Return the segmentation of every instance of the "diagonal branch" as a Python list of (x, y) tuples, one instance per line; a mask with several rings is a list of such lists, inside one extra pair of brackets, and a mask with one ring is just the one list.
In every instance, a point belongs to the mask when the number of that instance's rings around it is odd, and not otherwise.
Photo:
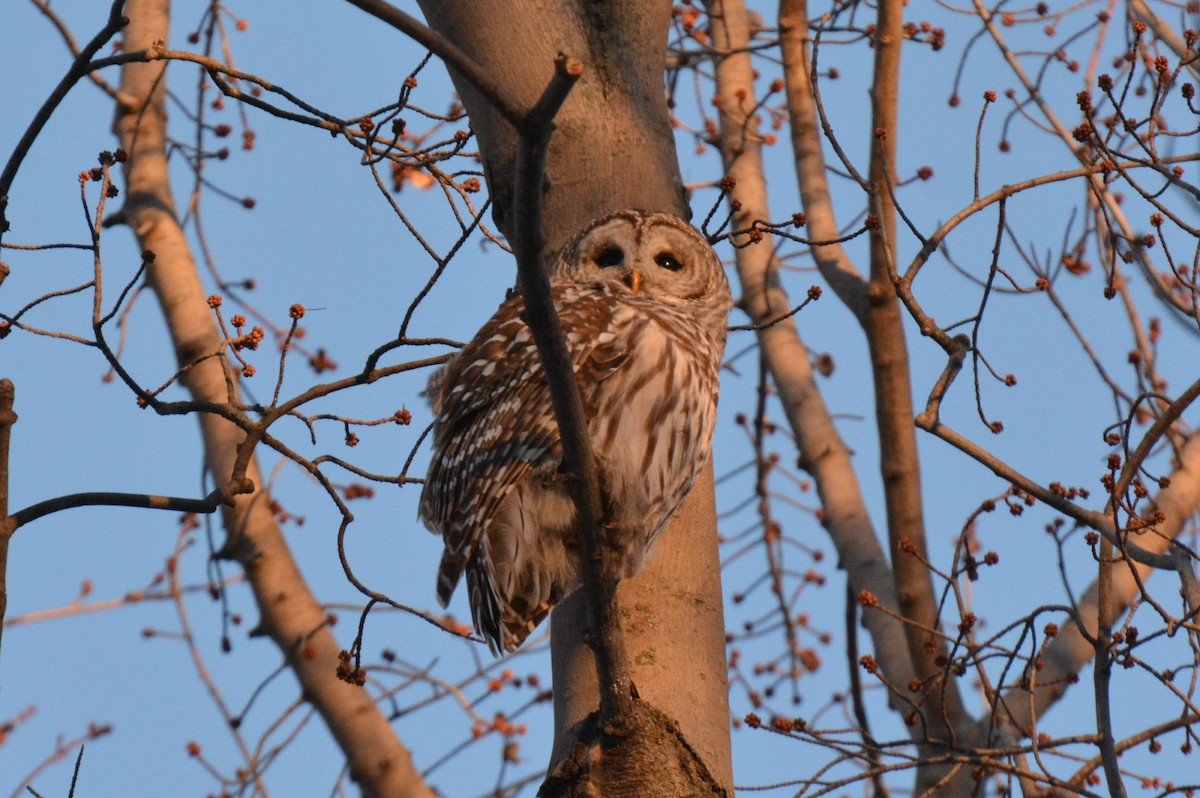
[[(1017, 687), (1011, 688), (1004, 696), (1005, 713), (1019, 731), (1036, 735), (1038, 719), (1064, 695), (1073, 678), (1095, 655), (1094, 640), (1097, 633), (1101, 607), (1099, 585), (1093, 582), (1078, 600), (1073, 618), (1059, 624), (1059, 633), (1041, 656), (1045, 664), (1036, 674), (1036, 682), (1028, 690)], [(1170, 475), (1170, 484), (1155, 495), (1153, 506), (1164, 513), (1166, 519), (1156, 526), (1153, 534), (1143, 535), (1138, 545), (1150, 554), (1160, 554), (1169, 550), (1200, 503), (1200, 435), (1193, 435), (1180, 452), (1178, 465)], [(1153, 570), (1151, 566), (1136, 561), (1115, 570), (1109, 590), (1109, 618), (1119, 618), (1141, 593), (1141, 585)]]
[[(515, 127), (520, 127), (525, 119), (523, 109), (479, 64), (450, 40), (384, 0), (346, 0), (348, 2), (405, 34), (430, 50), (475, 87), (502, 116)], [(565, 98), (565, 93), (559, 100), (560, 105)]]
[(68, 71), (42, 105), (10, 155), (0, 175), (0, 241), (9, 226), (5, 213), (8, 201), (8, 194), (15, 176), (28, 152), (55, 110), (78, 81), (89, 72), (88, 65), (95, 53), (128, 24), (128, 19), (120, 14), (125, 0), (114, 0), (105, 27), (79, 52)]
[[(221, 509), (230, 552), (240, 561), (261, 613), (258, 629), (279, 647), (304, 696), (320, 714), (347, 760), (350, 773), (367, 795), (429, 798), (434, 794), (415, 767), (410, 754), (368, 692), (336, 678), (340, 648), (327, 623), (326, 614), (305, 581), (270, 508), (268, 495), (260, 488)], [(148, 283), (158, 299), (178, 362), (186, 364), (199, 354), (217, 349), (223, 339), (205, 299), (207, 294), (175, 212), (167, 163), (165, 62), (125, 64), (122, 68), (121, 89), (134, 103), (118, 107), (114, 127), (127, 154), (125, 215), (141, 249), (157, 254), (147, 271)], [(206, 412), (198, 416), (204, 444), (206, 467), (220, 487), (244, 464), (246, 480), (257, 487), (265, 484), (250, 446), (244, 447), (245, 460), (240, 464), (239, 447), (245, 442), (246, 432), (225, 419)], [(169, 0), (128, 0), (130, 22), (125, 47), (131, 52), (150, 48), (156, 40), (165, 40), (169, 30)], [(221, 365), (212, 357), (183, 372), (179, 381), (195, 400), (220, 405), (240, 402), (234, 389), (232, 396)]]
[(517, 258), (519, 283), (525, 306), (525, 321), (533, 335), (546, 376), (563, 450), (563, 471), (578, 514), (584, 552), (582, 568), (599, 682), (602, 724), (628, 717), (631, 711), (631, 678), (616, 598), (618, 578), (604, 569), (602, 528), (606, 515), (599, 475), (588, 432), (588, 422), (561, 322), (553, 303), (548, 275), (542, 257), (544, 246), (541, 222), (545, 163), (554, 116), (585, 67), (580, 61), (560, 55), (552, 81), (521, 125), (517, 157), (513, 251)]
[[(864, 613), (863, 622), (871, 636), (875, 653), (888, 682), (907, 686), (914, 676), (902, 626), (896, 617), (898, 599), (887, 560), (869, 515), (848, 446), (839, 433), (815, 379), (809, 353), (794, 321), (784, 320), (758, 330), (758, 339), (799, 452), (802, 467), (812, 475), (823, 509), (826, 528), (855, 596), (865, 589), (894, 614), (872, 611)], [(745, 110), (756, 106), (752, 63), (748, 52), (749, 26), (745, 5), (737, 0), (709, 3), (715, 47), (731, 54), (718, 60), (715, 67), (720, 105), (721, 147), (727, 174), (736, 180), (734, 193), (741, 208), (736, 219), (770, 218), (765, 173), (756, 125)], [(757, 326), (792, 304), (772, 265), (773, 251), (766, 241), (757, 245), (736, 248), (736, 262), (742, 288), (741, 307)], [(822, 189), (824, 200), (813, 200), (812, 184), (824, 185), (824, 177), (801, 183), (801, 193), (809, 218), (810, 231), (837, 230), (834, 212), (826, 190)], [(781, 28), (799, 24), (796, 14), (803, 14), (803, 4), (788, 2)], [(844, 251), (837, 247), (838, 274), (858, 273)], [(791, 104), (794, 139), (805, 126), (795, 120), (805, 112)], [(818, 141), (803, 148), (819, 153), (819, 128), (814, 125), (807, 129)], [(824, 164), (808, 159), (797, 170), (824, 169)], [(831, 249), (815, 256), (819, 263), (830, 256)], [(823, 275), (832, 283), (834, 275), (823, 270)], [(817, 222), (811, 210), (819, 207)], [(889, 696), (897, 707), (898, 697)]]

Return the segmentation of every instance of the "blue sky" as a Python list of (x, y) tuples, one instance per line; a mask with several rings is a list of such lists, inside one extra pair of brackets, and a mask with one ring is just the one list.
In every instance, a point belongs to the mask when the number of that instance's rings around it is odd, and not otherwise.
[[(323, 133), (277, 121), (250, 109), (257, 148), (243, 153), (234, 132), (229, 160), (210, 163), (205, 176), (235, 197), (254, 196), (254, 210), (206, 193), (201, 205), (214, 260), (227, 281), (256, 280), (251, 302), (279, 325), (293, 302), (307, 306), (305, 344), (326, 347), (345, 376), (397, 328), (401, 314), (434, 267), (401, 225), (351, 148)], [(89, 723), (112, 725), (113, 733), (88, 744), (78, 795), (208, 794), (218, 787), (185, 749), (194, 740), (217, 767), (232, 769), (238, 755), (176, 632), (180, 623), (171, 602), (148, 600), (110, 611), (80, 613), (6, 628), (0, 669), (0, 724), (32, 708), (0, 748), (0, 795), (9, 790), (63, 739), (84, 734)], [(195, 421), (141, 412), (125, 387), (102, 381), (106, 368), (95, 350), (19, 332), (0, 344), (0, 375), (15, 380), (18, 399), (11, 477), (13, 508), (74, 491), (111, 489), (188, 496), (204, 494)], [(1100, 431), (1113, 420), (1107, 393), (1052, 307), (1035, 297), (995, 296), (980, 338), (998, 372), (1018, 374), (1016, 389), (984, 382), (983, 400), (1007, 432), (993, 437), (978, 422), (966, 374), (944, 408), (944, 419), (1036, 479), (1095, 487), (1107, 453)], [(342, 117), (354, 117), (391, 102), (422, 51), (350, 6), (327, 2), (285, 15), (247, 6), (248, 30), (231, 34), (235, 63)], [(85, 606), (152, 585), (176, 547), (179, 521), (173, 514), (91, 508), (62, 513), (20, 530), (9, 563), (9, 619), (71, 605), (87, 582)], [(975, 126), (982, 92), (1014, 83), (983, 47), (969, 60), (958, 110), (945, 102), (968, 30), (960, 20), (943, 52), (906, 48), (899, 169), (903, 177), (932, 164), (935, 177), (905, 188), (900, 198), (913, 221), (927, 232), (971, 200)], [(76, 176), (112, 147), (110, 99), (83, 82), (74, 89), (39, 139), (11, 192), (8, 243), (82, 242), (86, 234)], [(440, 543), (415, 521), (416, 489), (377, 486), (375, 499), (357, 503), (347, 551), (361, 580), (408, 604), (430, 608)], [(820, 384), (851, 448), (878, 528), (883, 527), (867, 349), (851, 318), (829, 291), (798, 318), (811, 351), (832, 353), (838, 369)], [(976, 534), (1002, 561), (971, 588), (971, 599), (995, 629), (1040, 603), (1064, 603), (1053, 542), (1041, 529), (1053, 516), (1040, 507), (1019, 517), (986, 516)], [(779, 500), (784, 527), (824, 561), (796, 548), (792, 569), (820, 568), (825, 586), (807, 586), (797, 605), (833, 642), (812, 641), (825, 665), (800, 681), (803, 703), (778, 709), (845, 726), (829, 696), (845, 688), (842, 579), (817, 520)], [(0, 81), (0, 154), (6, 155), (69, 61), (57, 34), (30, 3), (12, 2), (0, 27), (0, 74), (17, 77)], [(419, 310), (410, 333), (466, 340), (490, 314), (513, 279), (512, 259), (472, 240)], [(220, 653), (220, 611), (202, 592), (190, 595), (185, 608), (205, 664), (230, 707), (243, 707), (280, 661), (271, 643), (246, 637), (256, 612), (246, 591), (235, 583), (229, 590), (232, 609), (246, 620), (232, 630), (233, 654)], [(334, 606), (359, 603), (335, 558), (336, 511), (305, 474), (285, 464), (274, 473), (276, 496), (305, 523), (287, 525), (289, 541), (318, 597)], [(975, 505), (1007, 487), (983, 468), (928, 436), (920, 438), (932, 557), (948, 567), (961, 525)], [(369, 620), (368, 654), (386, 649), (451, 681), (467, 677), (486, 656), (406, 615), (378, 612)], [(1015, 121), (1008, 155), (997, 151), (1004, 104), (998, 103), (985, 122), (980, 176), (983, 190), (1073, 165), (1062, 146)], [(823, 86), (831, 121), (859, 166), (865, 165), (869, 71), (862, 49), (829, 49), (821, 57), (841, 75)], [(1061, 294), (1114, 373), (1129, 384), (1129, 332), (1095, 272), (1061, 284)], [(0, 310), (7, 313), (40, 294), (90, 280), (91, 258), (75, 251), (4, 252), (13, 272), (0, 291)], [(785, 781), (812, 772), (828, 754), (761, 732), (735, 731), (735, 782), (749, 786)], [(330, 795), (342, 761), (314, 718), (267, 775), (279, 795)], [(1015, 198), (1007, 208), (1017, 238), (1044, 258), (1059, 245), (1083, 187), (1071, 183)], [(449, 699), (401, 717), (396, 729), (425, 769), (468, 735), (473, 721)], [(149, 294), (130, 312), (127, 361), (143, 383), (158, 385), (172, 373), (174, 361)], [(719, 476), (752, 456), (734, 416), (753, 409), (752, 358), (724, 382), (716, 445)], [(493, 734), (429, 776), (448, 795), (480, 795), (495, 783), (501, 743)], [(423, 414), (423, 377), (385, 381), (325, 403), (338, 413), (361, 418), (385, 416), (403, 405)], [(917, 282), (921, 300), (938, 320), (966, 318), (978, 308), (979, 287), (940, 261)], [(397, 472), (421, 428), (418, 423), (361, 430), (353, 461), (370, 471)], [(1131, 724), (1179, 711), (1149, 679), (1125, 673), (1116, 711)], [(989, 210), (950, 239), (950, 253), (972, 275), (985, 276), (997, 217)], [(396, 199), (439, 250), (454, 240), (436, 193), (407, 188)], [(1160, 359), (1173, 387), (1194, 380), (1197, 338), (1167, 321)], [(785, 134), (769, 151), (773, 218), (800, 211)], [(242, 726), (252, 740), (296, 697), (288, 674), (268, 682)], [(111, 287), (132, 279), (139, 257), (128, 230), (115, 227), (103, 236), (105, 275)], [(83, 334), (91, 300), (81, 295), (57, 300), (29, 316), (32, 324)], [(521, 717), (530, 726), (514, 776), (542, 768), (549, 749), (549, 711), (537, 706)], [(1080, 687), (1046, 719), (1055, 734), (1094, 731), (1087, 689)], [(941, 351), (910, 329), (918, 407), (945, 363)], [(694, 155), (694, 142), (680, 133), (681, 171), (689, 184), (720, 178), (717, 154)], [(451, 89), (436, 63), (423, 72), (416, 103), (441, 111)], [(107, 2), (59, 8), (80, 40), (100, 27)], [(206, 571), (202, 530), (179, 559), (183, 582), (203, 586)], [(761, 553), (741, 559), (725, 573), (727, 595), (744, 590), (764, 568)], [(1085, 545), (1075, 540), (1064, 568), (1078, 592), (1095, 571)], [(1064, 72), (1047, 78), (1060, 112), (1070, 119), (1079, 79)], [(60, 763), (38, 775), (34, 785), (45, 796), (66, 796), (71, 767)], [(203, 4), (177, 3), (172, 46), (183, 48)], [(535, 650), (501, 666), (549, 682), (547, 656)], [(731, 630), (771, 607), (761, 590), (727, 612)], [(523, 705), (534, 691), (525, 686), (482, 700), (480, 714)], [(877, 689), (870, 699), (878, 736), (901, 736)], [(751, 490), (746, 476), (721, 483), (719, 505), (734, 509)], [(184, 104), (192, 102), (196, 76), (176, 64), (170, 86)], [(331, 426), (307, 453), (345, 454), (340, 430)], [(1152, 767), (1187, 774), (1173, 737)], [(746, 644), (747, 658), (769, 659), (783, 641), (771, 636)], [(820, 279), (807, 268), (783, 277), (794, 298)], [(289, 370), (283, 391), (301, 391), (312, 378), (298, 363)], [(753, 514), (741, 511), (721, 520), (727, 536), (753, 524)], [(844, 222), (862, 203), (834, 179)], [(778, 492), (809, 507), (817, 501), (780, 478)], [(356, 612), (340, 609), (339, 638), (348, 645)], [(1009, 251), (1006, 267), (1026, 285), (1033, 279)], [(701, 217), (717, 195), (704, 189), (692, 198)], [(770, 443), (788, 461), (795, 453), (782, 431)], [(260, 373), (274, 373), (269, 346), (255, 357)], [(185, 203), (189, 175), (177, 167), (177, 201)], [(1178, 641), (1163, 644), (1162, 663), (1181, 657)], [(730, 355), (750, 344), (749, 333), (734, 333)], [(431, 690), (418, 685), (401, 694), (406, 704)], [(764, 60), (760, 88), (780, 73)], [(901, 243), (901, 263), (918, 248), (910, 237)], [(190, 140), (190, 129), (176, 114), (174, 133)], [(282, 434), (306, 446), (300, 424)], [(241, 131), (231, 106), (217, 116)], [(735, 689), (735, 715), (750, 708)], [(462, 595), (451, 609), (467, 618)]]

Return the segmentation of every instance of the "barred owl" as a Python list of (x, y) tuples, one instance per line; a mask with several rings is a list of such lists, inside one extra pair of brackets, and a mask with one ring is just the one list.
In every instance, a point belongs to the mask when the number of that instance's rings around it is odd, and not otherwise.
[[(589, 432), (613, 516), (615, 556), (624, 576), (635, 574), (666, 522), (692, 486), (709, 457), (731, 294), (721, 263), (701, 233), (672, 215), (621, 210), (593, 221), (562, 248), (550, 280), (553, 297), (563, 325), (589, 421)], [(474, 625), (494, 652), (515, 650), (555, 605), (581, 585), (575, 509), (560, 473), (561, 446), (549, 392), (532, 334), (522, 319), (524, 304), (518, 295), (503, 304), (432, 386), (435, 411), (433, 456), (420, 501), (420, 518), (445, 540), (436, 588), (440, 603), (445, 607), (465, 570)]]

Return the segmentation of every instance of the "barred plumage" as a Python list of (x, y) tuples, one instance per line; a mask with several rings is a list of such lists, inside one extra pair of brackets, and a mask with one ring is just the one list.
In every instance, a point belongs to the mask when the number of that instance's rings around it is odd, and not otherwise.
[[(612, 505), (625, 576), (636, 572), (667, 520), (690, 489), (709, 456), (731, 293), (719, 260), (700, 232), (671, 215), (625, 210), (595, 220), (562, 249), (550, 282), (588, 415), (592, 443)], [(560, 475), (561, 447), (549, 395), (532, 335), (522, 320), (523, 301), (518, 295), (505, 302), (441, 376), (435, 395), (434, 455), (420, 500), (420, 516), (428, 527), (443, 536), (445, 545), (436, 591), (444, 607), (465, 570), (474, 624), (494, 650), (514, 651), (555, 605), (580, 585), (574, 508)]]

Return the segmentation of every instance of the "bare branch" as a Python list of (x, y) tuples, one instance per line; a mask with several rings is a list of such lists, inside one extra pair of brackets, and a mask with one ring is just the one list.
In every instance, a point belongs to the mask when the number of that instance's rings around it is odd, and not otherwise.
[(63, 78), (47, 98), (25, 131), (10, 155), (0, 175), (0, 242), (10, 226), (5, 214), (12, 183), (26, 155), (55, 110), (78, 81), (90, 72), (89, 63), (98, 50), (128, 24), (128, 20), (120, 14), (126, 0), (115, 0), (111, 6), (107, 23), (80, 52)]
[(589, 613), (596, 639), (594, 647), (600, 690), (602, 723), (624, 721), (632, 712), (632, 683), (616, 599), (618, 576), (605, 569), (603, 530), (606, 514), (600, 480), (588, 430), (588, 421), (563, 329), (554, 306), (547, 271), (542, 256), (544, 245), (541, 224), (543, 188), (546, 156), (554, 117), (576, 80), (583, 74), (583, 63), (560, 54), (553, 79), (522, 125), (516, 170), (515, 211), (516, 227), (511, 241), (518, 266), (518, 277), (525, 308), (525, 320), (534, 337), (550, 391), (563, 451), (563, 470), (583, 531), (583, 574)]
[(14, 410), (15, 387), (11, 380), (3, 377), (0, 381), (0, 653), (2, 649), (4, 621), (7, 605), (7, 566), (10, 541), (17, 526), (16, 522), (8, 513), (9, 505), (10, 449), (12, 429), (18, 418)]
[(526, 121), (525, 114), (518, 104), (475, 61), (450, 40), (383, 0), (346, 0), (348, 2), (409, 36), (444, 60), (451, 68), (458, 72), (477, 89), (510, 124), (518, 128)]
[[(1017, 687), (1010, 689), (1004, 696), (1005, 713), (1022, 733), (1036, 734), (1036, 722), (1066, 691), (1071, 679), (1095, 654), (1094, 642), (1097, 632), (1101, 601), (1098, 584), (1093, 583), (1078, 600), (1074, 618), (1066, 618), (1059, 625), (1059, 633), (1041, 656), (1046, 666), (1039, 671), (1032, 693)], [(1200, 503), (1200, 435), (1193, 435), (1184, 446), (1177, 468), (1171, 473), (1170, 485), (1155, 494), (1154, 505), (1165, 514), (1165, 521), (1156, 527), (1153, 534), (1141, 535), (1138, 544), (1147, 554), (1161, 556), (1184, 529), (1186, 521)], [(1151, 566), (1135, 561), (1126, 568), (1115, 569), (1108, 599), (1111, 606), (1109, 617), (1116, 618), (1126, 611), (1142, 589), (1140, 585), (1150, 574)]]
[(63, 510), (87, 506), (131, 507), (206, 514), (215, 512), (225, 500), (232, 500), (232, 496), (226, 496), (224, 490), (218, 490), (203, 499), (195, 499), (144, 494), (113, 492), (85, 492), (56, 497), (24, 508), (11, 516), (14, 527), (18, 528), (40, 518)]
[[(351, 774), (368, 794), (424, 797), (433, 795), (388, 721), (364, 689), (336, 679), (339, 647), (326, 623), (324, 611), (309, 590), (289, 550), (262, 489), (222, 509), (228, 549), (242, 562), (261, 613), (260, 628), (274, 640), (301, 684), (304, 694), (319, 712), (348, 759)], [(167, 63), (154, 62), (123, 65), (121, 91), (137, 101), (132, 107), (121, 107), (114, 124), (128, 157), (125, 168), (127, 202), (124, 211), (143, 251), (150, 250), (157, 256), (147, 271), (148, 283), (160, 300), (175, 353), (181, 364), (216, 348), (222, 337), (214, 321), (191, 253), (176, 217), (166, 161), (166, 102), (162, 75)], [(213, 414), (199, 415), (207, 466), (218, 486), (240, 472), (258, 487), (264, 483), (242, 430)], [(124, 41), (129, 52), (145, 50), (168, 35), (168, 0), (129, 0), (130, 25)], [(240, 401), (229, 393), (223, 369), (211, 359), (185, 372), (180, 380), (196, 400), (219, 406)], [(303, 639), (303, 652), (296, 646)]]

